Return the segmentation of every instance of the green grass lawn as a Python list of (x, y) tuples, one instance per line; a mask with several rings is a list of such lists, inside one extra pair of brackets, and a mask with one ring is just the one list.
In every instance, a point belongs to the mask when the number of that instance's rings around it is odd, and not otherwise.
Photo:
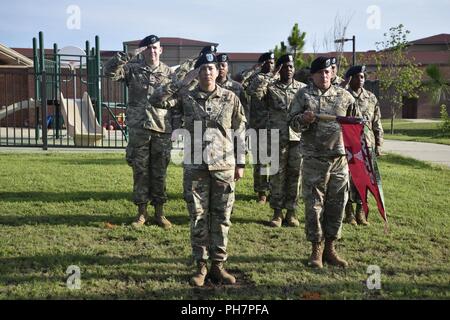
[[(239, 281), (233, 286), (217, 286), (210, 284), (200, 289), (190, 288), (188, 281), (194, 269), (190, 256), (188, 216), (182, 196), (182, 167), (171, 165), (169, 171), (167, 216), (175, 226), (166, 232), (152, 224), (136, 231), (129, 226), (135, 214), (135, 208), (131, 201), (131, 169), (126, 165), (122, 154), (95, 153), (0, 153), (0, 194), (0, 299), (7, 299), (226, 299), (298, 299), (316, 297), (323, 299), (393, 299), (450, 298), (450, 227), (450, 170), (391, 155), (384, 156), (380, 162), (391, 232), (384, 235), (382, 221), (372, 201), (368, 227), (353, 227), (345, 224), (338, 250), (350, 263), (350, 269), (344, 270), (327, 266), (322, 270), (313, 270), (306, 266), (311, 244), (305, 241), (303, 207), (301, 211), (301, 228), (270, 229), (265, 223), (271, 218), (271, 208), (255, 203), (250, 170), (246, 171), (245, 179), (237, 184), (237, 197), (229, 237), (229, 261), (226, 265)], [(381, 290), (368, 290), (366, 286), (368, 265), (378, 265), (381, 270)], [(66, 287), (66, 270), (71, 265), (79, 266), (81, 273), (81, 290), (71, 290)]]
[(422, 142), (443, 144), (450, 145), (450, 136), (443, 135), (438, 127), (440, 123), (414, 123), (403, 119), (395, 120), (394, 125), (394, 135), (390, 134), (390, 119), (383, 119), (382, 122), (384, 134), (385, 139), (397, 140)]

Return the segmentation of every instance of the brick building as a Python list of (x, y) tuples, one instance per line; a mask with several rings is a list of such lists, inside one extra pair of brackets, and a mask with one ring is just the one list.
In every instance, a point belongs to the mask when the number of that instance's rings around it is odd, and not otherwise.
[[(34, 84), (32, 74), (32, 62), (33, 54), (31, 48), (7, 48), (0, 45), (0, 107), (34, 96)], [(410, 42), (408, 49), (408, 55), (424, 69), (431, 64), (437, 64), (447, 79), (450, 79), (450, 34), (440, 34)], [(186, 59), (196, 57), (202, 48), (209, 45), (217, 45), (220, 52), (220, 45), (216, 43), (181, 38), (161, 37), (161, 44), (164, 49), (161, 60), (170, 66), (177, 66)], [(433, 104), (429, 96), (421, 92), (418, 99), (406, 99), (401, 118), (439, 118), (439, 105)], [(261, 53), (249, 53), (227, 52), (230, 59), (230, 73), (234, 76), (251, 67), (256, 63)], [(104, 83), (103, 88), (103, 100), (122, 100), (122, 86)], [(377, 51), (356, 52), (357, 57), (364, 57), (370, 74), (371, 79), (377, 78), (374, 73), (375, 65), (371, 58)], [(140, 40), (124, 41), (124, 46), (127, 46), (129, 51), (136, 49)], [(382, 117), (389, 117), (390, 112), (387, 104), (381, 100)], [(108, 59), (117, 51), (101, 51), (102, 62)], [(331, 56), (337, 54), (332, 52), (311, 54), (305, 53), (305, 56), (312, 56), (322, 55)], [(371, 83), (371, 89), (378, 95), (378, 89), (376, 83)], [(347, 61), (351, 61), (352, 52), (344, 52)], [(53, 50), (46, 50), (46, 54), (51, 54)], [(424, 75), (424, 83), (428, 80)]]

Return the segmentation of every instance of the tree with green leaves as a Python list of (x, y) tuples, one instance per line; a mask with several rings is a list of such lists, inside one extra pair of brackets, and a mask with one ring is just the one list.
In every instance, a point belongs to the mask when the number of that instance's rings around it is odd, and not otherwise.
[(435, 63), (427, 66), (426, 70), (426, 74), (429, 78), (424, 87), (425, 91), (429, 91), (431, 96), (432, 101), (434, 104), (438, 104), (442, 101), (444, 102), (440, 107), (440, 117), (442, 122), (439, 126), (441, 130), (443, 135), (450, 135), (450, 119), (447, 111), (447, 107), (446, 103), (449, 102), (450, 96), (450, 83), (446, 80), (444, 75), (439, 67)]
[(447, 102), (450, 97), (450, 84), (445, 78), (440, 68), (436, 64), (432, 64), (427, 66), (426, 71), (426, 75), (430, 78), (425, 84), (426, 90), (430, 92), (433, 103), (438, 104), (442, 101)]
[(295, 68), (300, 69), (304, 67), (309, 65), (309, 61), (305, 60), (303, 57), (303, 50), (305, 43), (306, 32), (301, 32), (298, 26), (298, 23), (295, 23), (294, 27), (292, 28), (290, 36), (288, 38), (288, 45), (287, 47), (284, 41), (280, 41), (280, 48), (277, 44), (273, 50), (276, 59), (283, 55), (288, 53), (292, 54), (295, 62)]
[(422, 78), (423, 72), (415, 62), (407, 56), (406, 52), (408, 44), (407, 36), (411, 31), (405, 30), (403, 25), (399, 24), (398, 26), (389, 28), (389, 33), (384, 33), (385, 40), (376, 43), (379, 52), (375, 55), (377, 74), (380, 86), (380, 97), (390, 105), (391, 117), (391, 134), (394, 134), (394, 120), (403, 107), (404, 98), (418, 98), (418, 93), (422, 83)]

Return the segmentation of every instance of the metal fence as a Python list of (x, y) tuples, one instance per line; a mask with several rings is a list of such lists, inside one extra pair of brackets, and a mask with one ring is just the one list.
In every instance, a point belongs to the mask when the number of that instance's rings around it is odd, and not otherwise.
[[(65, 67), (58, 72), (51, 69), (35, 77), (33, 70), (1, 70), (0, 75), (0, 146), (32, 146), (45, 148), (52, 147), (79, 147), (122, 148), (127, 146), (127, 130), (125, 120), (126, 106), (124, 96), (123, 84), (115, 82), (108, 78), (100, 75), (101, 99), (90, 95), (89, 83), (82, 69), (74, 70)], [(58, 82), (58, 86), (53, 85)]]

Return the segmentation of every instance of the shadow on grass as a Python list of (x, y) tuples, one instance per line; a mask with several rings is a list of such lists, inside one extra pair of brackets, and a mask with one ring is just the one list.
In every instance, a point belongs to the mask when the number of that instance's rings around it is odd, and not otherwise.
[(52, 215), (28, 215), (24, 216), (18, 215), (0, 215), (0, 225), (16, 226), (27, 225), (39, 225), (43, 224), (48, 225), (57, 225), (80, 226), (97, 226), (102, 223), (110, 223), (114, 225), (130, 224), (134, 220), (134, 215), (126, 216), (90, 214), (79, 214), (67, 215), (56, 214)]
[(55, 159), (51, 159), (51, 162), (55, 164), (62, 165), (78, 166), (89, 165), (99, 165), (103, 166), (108, 165), (121, 165), (128, 166), (126, 161), (125, 158), (108, 158), (104, 159), (100, 158), (96, 159), (91, 158), (87, 158), (85, 159), (77, 157), (78, 158), (73, 159), (67, 158), (62, 159), (60, 158)]
[[(36, 289), (41, 284), (55, 283), (55, 287), (59, 287), (59, 291), (65, 289), (67, 277), (66, 270), (69, 265), (76, 265), (80, 267), (84, 288), (79, 291), (40, 293), (35, 289), (31, 294), (38, 294), (37, 298), (58, 299), (76, 298), (93, 299), (200, 299), (317, 299), (328, 298), (337, 299), (348, 296), (366, 299), (387, 299), (392, 298), (403, 299), (435, 296), (444, 298), (448, 288), (448, 283), (419, 283), (415, 281), (407, 282), (391, 279), (383, 283), (383, 290), (367, 290), (365, 279), (355, 274), (351, 268), (347, 271), (328, 268), (321, 270), (313, 270), (305, 267), (305, 272), (319, 273), (330, 280), (325, 283), (315, 283), (308, 280), (292, 279), (286, 284), (255, 284), (249, 275), (254, 272), (254, 265), (240, 269), (236, 264), (243, 263), (262, 264), (282, 261), (292, 267), (303, 268), (294, 257), (289, 258), (270, 256), (232, 256), (233, 265), (227, 269), (238, 278), (235, 285), (221, 285), (207, 281), (204, 288), (191, 288), (188, 283), (194, 269), (187, 257), (161, 258), (148, 255), (109, 256), (99, 253), (94, 255), (74, 254), (53, 254), (18, 257), (0, 257), (1, 272), (0, 283), (9, 287), (8, 298), (25, 298), (14, 293), (16, 286), (33, 285)], [(94, 284), (98, 281), (110, 281), (123, 283), (122, 285), (98, 290)], [(445, 278), (449, 271), (445, 268), (431, 268), (426, 270), (420, 270), (425, 274), (438, 274)], [(394, 273), (417, 275), (417, 270), (397, 268)], [(178, 288), (162, 288), (154, 282), (178, 283)], [(350, 271), (348, 280), (334, 279), (336, 271), (343, 275)], [(93, 292), (89, 290), (92, 283)]]
[(387, 163), (391, 164), (404, 166), (417, 168), (418, 169), (435, 169), (439, 167), (411, 158), (404, 157), (396, 154), (387, 154), (376, 160), (381, 163)]
[[(1, 192), (0, 196), (3, 202), (21, 202), (19, 203), (27, 202), (78, 202), (90, 200), (102, 201), (121, 200), (132, 200), (132, 192), (107, 192), (89, 191), (67, 192), (40, 192), (36, 191), (30, 192), (25, 191), (23, 192)], [(184, 199), (181, 193), (168, 193), (168, 198), (172, 200), (175, 199)]]

